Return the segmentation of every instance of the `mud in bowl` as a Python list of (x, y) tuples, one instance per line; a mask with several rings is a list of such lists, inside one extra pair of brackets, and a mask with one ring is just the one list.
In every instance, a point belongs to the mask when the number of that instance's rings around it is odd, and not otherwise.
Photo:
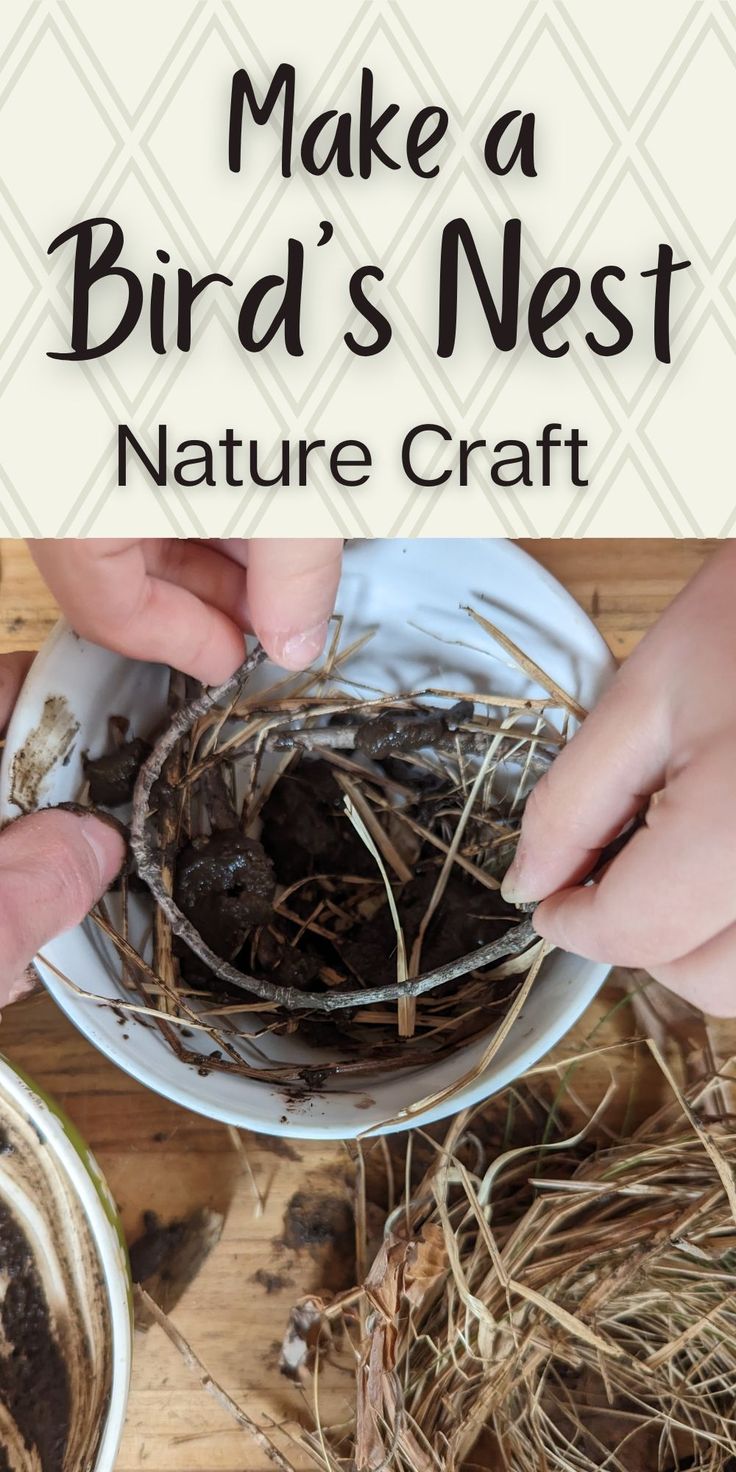
[(125, 1415), (131, 1360), (131, 1321), (127, 1257), (112, 1198), (87, 1148), (51, 1100), (44, 1100), (9, 1061), (0, 1060), (0, 1466), (44, 1472), (113, 1472)]
[[(367, 1129), (397, 1128), (438, 1117), (493, 1092), (537, 1060), (573, 1023), (601, 985), (606, 969), (559, 953), (546, 959), (539, 979), (489, 1068), (479, 1068), (487, 1036), (461, 1037), (461, 1046), (412, 1067), (372, 1069), (369, 1053), (364, 1070), (319, 1077), (335, 1054), (315, 1029), (310, 1040), (308, 1086), (285, 1086), (283, 1074), (303, 1063), (304, 1038), (265, 1019), (260, 1045), (273, 1065), (270, 1076), (246, 1077), (212, 1054), (220, 1051), (197, 1021), (176, 1028), (185, 1056), (177, 1056), (162, 1038), (157, 1019), (146, 1017), (121, 982), (120, 957), (93, 923), (47, 946), (39, 966), (46, 983), (76, 1025), (123, 1068), (169, 1097), (212, 1117), (272, 1133), (320, 1138), (353, 1136)], [(485, 696), (499, 691), (511, 699), (513, 711), (528, 699), (536, 710), (556, 705), (529, 668), (520, 667), (467, 616), (468, 605), (489, 619), (572, 697), (574, 708), (591, 706), (611, 671), (611, 658), (593, 626), (569, 596), (541, 568), (508, 543), (369, 543), (350, 550), (339, 595), (340, 651), (352, 650), (337, 669), (345, 691), (363, 699), (382, 693), (425, 692), (431, 704), (456, 713), (440, 733), (439, 746), (454, 745), (457, 704), (465, 694)], [(52, 764), (40, 788), (40, 803), (75, 800), (85, 791), (84, 754), (98, 757), (109, 748), (111, 715), (128, 721), (128, 736), (148, 736), (167, 719), (168, 678), (160, 668), (137, 665), (89, 645), (61, 627), (43, 652), (11, 726), (3, 771), (3, 808), (11, 814), (13, 761), (42, 722), (48, 696), (63, 696), (79, 730), (63, 762)], [(146, 895), (133, 897), (131, 933), (137, 943), (152, 916)], [(277, 671), (257, 669), (248, 693), (256, 702), (273, 684)], [(490, 706), (477, 703), (470, 725), (487, 719)], [(387, 949), (395, 952), (393, 933), (386, 927)]]

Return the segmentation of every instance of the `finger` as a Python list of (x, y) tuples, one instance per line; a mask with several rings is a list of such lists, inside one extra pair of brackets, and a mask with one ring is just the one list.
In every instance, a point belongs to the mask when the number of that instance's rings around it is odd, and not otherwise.
[(214, 538), (206, 539), (203, 544), (219, 551), (222, 555), (226, 556), (243, 568), (248, 567), (250, 541), (246, 538), (231, 537), (233, 538)]
[(249, 546), (248, 578), (249, 608), (254, 631), (271, 657), (284, 668), (299, 670), (310, 664), (323, 649), (339, 583), (343, 544), (341, 539), (253, 539)]
[(105, 633), (104, 644), (137, 659), (169, 664), (207, 685), (217, 685), (234, 673), (245, 657), (244, 633), (225, 615), (203, 603), (189, 592), (159, 579), (151, 578), (148, 582), (145, 599), (141, 607), (122, 630)]
[[(540, 934), (563, 949), (613, 964), (653, 969), (692, 952), (736, 919), (736, 795), (732, 783), (733, 744), (729, 736), (719, 746), (713, 745), (671, 782), (647, 815), (646, 826), (637, 832), (597, 885), (566, 890), (545, 900), (535, 911), (534, 923)], [(713, 833), (718, 833), (718, 853), (713, 855)]]
[(241, 563), (213, 544), (172, 538), (168, 539), (142, 540), (141, 545), (147, 570), (152, 574), (187, 590), (204, 603), (223, 612), (243, 631), (249, 627), (245, 569)]
[(736, 1017), (736, 923), (688, 955), (670, 963), (655, 968), (653, 974), (657, 980), (690, 1003), (714, 1017), (723, 1018)]
[(11, 715), (19, 692), (24, 682), (34, 658), (33, 652), (14, 652), (0, 657), (0, 731), (4, 730)]
[(579, 879), (591, 869), (601, 849), (610, 842), (664, 780), (667, 746), (667, 715), (664, 701), (655, 699), (625, 668), (541, 781), (535, 786), (526, 805), (517, 854), (503, 882), (502, 896), (513, 904), (538, 900)]
[(13, 982), (7, 991), (7, 995), (3, 997), (2, 987), (0, 989), (0, 1005), (4, 1006), (12, 1004), (29, 995), (37, 989), (40, 984), (40, 977), (32, 964), (26, 967), (22, 975)]
[[(37, 539), (29, 543), (35, 560), (73, 623), (87, 618), (92, 607), (95, 617), (104, 616), (108, 602), (118, 619), (124, 619), (138, 607), (142, 598), (146, 575), (157, 577), (186, 589), (203, 602), (223, 612), (242, 629), (246, 628), (247, 605), (244, 561), (225, 552), (229, 543), (170, 538), (93, 539)], [(101, 597), (106, 598), (101, 607), (95, 601)], [(233, 541), (231, 551), (237, 551), (239, 544)]]
[[(149, 573), (146, 559), (174, 574), (174, 553), (167, 557), (159, 540), (92, 539), (88, 541), (69, 539), (60, 543), (35, 541), (30, 550), (73, 627), (85, 637), (131, 657), (175, 666), (207, 684), (215, 684), (230, 676), (244, 657), (243, 628), (218, 606), (212, 606), (187, 588)], [(178, 569), (203, 591), (227, 605), (232, 613), (239, 613), (242, 600), (230, 578), (237, 578), (242, 586), (242, 571), (217, 552), (186, 543), (193, 555), (182, 552)], [(223, 575), (223, 585), (217, 593), (217, 571)], [(195, 572), (197, 557), (203, 558), (199, 571)]]
[(10, 824), (0, 837), (0, 1007), (17, 994), (17, 984), (31, 960), (49, 940), (79, 923), (106, 890), (124, 862), (124, 843), (116, 828), (94, 817), (81, 817), (51, 809), (22, 818)]

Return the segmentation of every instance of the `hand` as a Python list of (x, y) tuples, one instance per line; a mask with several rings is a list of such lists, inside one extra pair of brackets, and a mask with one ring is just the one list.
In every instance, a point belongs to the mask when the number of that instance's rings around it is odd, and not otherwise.
[[(17, 1000), (34, 986), (24, 974), (32, 959), (48, 940), (78, 924), (107, 889), (124, 862), (124, 842), (116, 830), (94, 816), (80, 818), (62, 811), (48, 810), (15, 820), (0, 835), (0, 1008)], [(18, 653), (0, 657), (0, 732), (4, 729), (33, 657), (29, 654)]]
[[(714, 555), (641, 643), (581, 729), (534, 790), (524, 816), (518, 854), (503, 884), (503, 896), (515, 903), (543, 900), (533, 915), (536, 929), (552, 943), (595, 960), (642, 968), (690, 1002), (715, 1016), (736, 1016), (736, 540)], [(596, 885), (572, 887), (589, 871), (602, 847), (616, 835), (650, 797), (647, 820)]]
[(28, 541), (31, 553), (67, 619), (80, 635), (137, 659), (167, 663), (211, 685), (228, 678), (243, 660), (243, 633), (254, 631), (272, 659), (286, 669), (301, 670), (322, 652), (340, 576), (342, 545), (341, 539), (242, 539), (197, 541), (168, 538), (135, 539), (65, 539)]

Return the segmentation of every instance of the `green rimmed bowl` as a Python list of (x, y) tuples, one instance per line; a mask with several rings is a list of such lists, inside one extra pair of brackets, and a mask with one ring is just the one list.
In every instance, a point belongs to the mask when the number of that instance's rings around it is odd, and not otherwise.
[[(32, 1256), (48, 1310), (54, 1345), (66, 1364), (68, 1421), (63, 1472), (113, 1472), (126, 1415), (131, 1370), (133, 1330), (131, 1284), (127, 1252), (117, 1209), (98, 1166), (78, 1132), (56, 1104), (8, 1059), (0, 1055), (0, 1210), (12, 1219), (12, 1231), (19, 1229)], [(42, 1410), (11, 1408), (2, 1392), (2, 1371), (0, 1365), (0, 1444), (12, 1452), (15, 1439), (21, 1456), (35, 1416), (40, 1428)], [(39, 1364), (39, 1402), (44, 1392), (43, 1366)]]

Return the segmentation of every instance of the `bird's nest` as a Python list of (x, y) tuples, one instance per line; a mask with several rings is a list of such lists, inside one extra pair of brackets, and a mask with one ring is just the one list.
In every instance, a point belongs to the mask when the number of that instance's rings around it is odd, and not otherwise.
[[(93, 920), (118, 955), (118, 1008), (155, 1026), (178, 1058), (203, 1070), (220, 1070), (288, 1086), (319, 1088), (330, 1078), (353, 1079), (429, 1064), (493, 1032), (495, 1048), (517, 1014), (541, 961), (542, 947), (530, 920), (502, 902), (499, 882), (514, 852), (525, 802), (534, 782), (565, 744), (570, 723), (585, 716), (578, 703), (480, 615), (467, 611), (489, 641), (489, 676), (487, 689), (431, 688), (387, 695), (355, 686), (350, 662), (369, 636), (342, 648), (339, 622), (323, 667), (253, 692), (248, 678), (263, 660), (256, 648), (237, 675), (216, 690), (195, 689), (179, 675), (172, 674), (168, 716), (156, 732), (131, 732), (112, 719), (110, 749), (87, 759), (88, 787), (81, 800), (120, 811), (129, 802), (132, 860), (119, 903), (113, 895), (98, 908)], [(494, 691), (494, 640), (540, 692), (531, 698)], [(142, 907), (135, 890), (144, 890), (155, 900), (147, 933), (132, 921)]]

